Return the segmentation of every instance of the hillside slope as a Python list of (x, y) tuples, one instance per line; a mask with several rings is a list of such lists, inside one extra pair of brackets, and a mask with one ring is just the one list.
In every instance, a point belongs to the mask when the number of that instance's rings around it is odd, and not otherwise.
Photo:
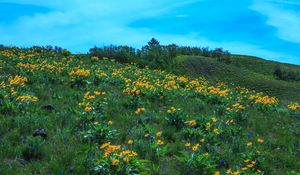
[(228, 63), (218, 61), (214, 58), (195, 56), (179, 56), (174, 67), (174, 71), (180, 74), (184, 73), (195, 77), (199, 76), (203, 76), (213, 81), (223, 81), (234, 84), (238, 86), (244, 87), (255, 90), (260, 92), (264, 92), (269, 95), (279, 97), (283, 102), (287, 103), (290, 101), (300, 101), (300, 81), (296, 82), (286, 81), (276, 79), (273, 75), (274, 69), (278, 65), (287, 69), (296, 70), (300, 72), (300, 66), (279, 63), (277, 62), (264, 60), (259, 58), (246, 56), (233, 55), (228, 59)]
[[(147, 175), (179, 175), (186, 174), (193, 175), (204, 174), (209, 175), (230, 174), (234, 175), (259, 174), (269, 174), (276, 175), (289, 174), (294, 175), (299, 174), (300, 160), (300, 105), (296, 103), (284, 105), (274, 97), (223, 83), (216, 84), (196, 74), (197, 78), (189, 76), (177, 75), (166, 71), (141, 68), (134, 64), (123, 64), (107, 59), (101, 59), (87, 55), (72, 55), (68, 52), (56, 53), (55, 51), (39, 48), (25, 49), (11, 48), (0, 52), (0, 175), (17, 174), (89, 174), (112, 175), (136, 174)], [(209, 77), (213, 79), (221, 74), (220, 70), (224, 69), (222, 64), (205, 70), (217, 69)], [(236, 69), (230, 68), (233, 76)]]

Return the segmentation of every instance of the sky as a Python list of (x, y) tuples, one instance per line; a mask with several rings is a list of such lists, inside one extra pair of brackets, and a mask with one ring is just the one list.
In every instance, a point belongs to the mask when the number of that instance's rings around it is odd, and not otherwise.
[(243, 54), (261, 57), (265, 59), (300, 65), (300, 0), (0, 0), (0, 44), (27, 47), (34, 45), (57, 45), (72, 51), (86, 53), (92, 47), (112, 44), (119, 45), (128, 45), (138, 48), (144, 45), (153, 37), (157, 39), (163, 44), (173, 44), (214, 48), (221, 47), (235, 54)]

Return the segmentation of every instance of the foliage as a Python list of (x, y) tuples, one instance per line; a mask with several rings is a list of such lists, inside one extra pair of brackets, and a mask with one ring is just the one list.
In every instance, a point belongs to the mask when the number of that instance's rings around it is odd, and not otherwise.
[[(288, 105), (281, 104), (281, 99), (227, 83), (220, 82), (216, 83), (200, 76), (177, 75), (165, 70), (153, 69), (135, 64), (122, 64), (111, 59), (81, 54), (71, 54), (67, 51), (38, 47), (23, 49), (10, 47), (0, 51), (1, 72), (0, 81), (0, 174), (227, 174), (295, 174), (299, 172), (299, 134), (300, 130), (299, 117), (299, 101), (295, 100)], [(165, 64), (162, 57), (156, 57), (164, 54), (166, 46), (161, 46), (157, 40), (151, 40), (140, 54), (149, 64)], [(195, 53), (200, 51), (172, 45), (172, 55)], [(33, 137), (33, 132), (38, 128), (42, 128), (48, 133), (47, 138)], [(208, 50), (204, 49), (202, 54), (209, 54)], [(222, 65), (222, 61), (214, 60)]]
[(285, 69), (283, 69), (279, 66), (277, 65), (275, 68), (274, 72), (274, 76), (279, 79), (281, 80), (292, 81), (299, 81), (300, 79), (300, 73), (297, 71)]
[(160, 68), (162, 69), (171, 68), (175, 61), (176, 56), (181, 55), (193, 55), (211, 57), (216, 58), (220, 61), (222, 61), (231, 54), (227, 51), (225, 51), (221, 48), (217, 48), (211, 51), (208, 47), (202, 47), (204, 48), (199, 47), (179, 46), (175, 44), (165, 45), (161, 45), (157, 39), (153, 38), (148, 42), (148, 44), (144, 46), (140, 49), (136, 49), (132, 47), (124, 46), (113, 46), (113, 45), (101, 47), (95, 47), (90, 49), (90, 54), (99, 58), (109, 58), (114, 59), (120, 62), (125, 63), (135, 62), (142, 66), (148, 65), (152, 68)]

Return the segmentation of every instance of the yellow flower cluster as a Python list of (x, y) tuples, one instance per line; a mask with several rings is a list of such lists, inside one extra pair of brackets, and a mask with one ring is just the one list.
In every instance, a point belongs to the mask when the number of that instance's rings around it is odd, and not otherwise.
[(158, 145), (163, 145), (164, 143), (165, 142), (159, 139), (156, 141), (157, 146)]
[(122, 147), (119, 145), (112, 145), (110, 144), (112, 143), (108, 142), (103, 144), (100, 146), (101, 147), (99, 148), (104, 150), (104, 157), (108, 157), (109, 155), (117, 150), (118, 150)]
[(240, 173), (240, 171), (239, 170), (233, 171), (231, 169), (227, 169), (226, 174), (237, 175), (241, 174)]
[(69, 73), (70, 76), (77, 76), (88, 77), (90, 75), (90, 71), (89, 70), (81, 69), (75, 69), (70, 72)]
[[(243, 171), (246, 171), (252, 168), (256, 165), (256, 161), (252, 161), (248, 159), (246, 159), (242, 162), (244, 162), (244, 166), (239, 169), (241, 170), (237, 170), (233, 171), (231, 169), (227, 169), (226, 174), (237, 175), (241, 174), (242, 173), (243, 175)], [(259, 173), (262, 171), (257, 169), (256, 171)]]
[(23, 101), (32, 102), (37, 102), (38, 100), (38, 98), (34, 96), (30, 96), (28, 95), (26, 96), (20, 96), (16, 98), (16, 101), (18, 101), (25, 102)]
[(190, 126), (195, 126), (197, 124), (196, 120), (189, 120), (184, 123)]
[(193, 151), (197, 151), (201, 145), (198, 143), (194, 144), (196, 145), (191, 145), (191, 143), (185, 143), (184, 147), (185, 146), (187, 148), (188, 148)]
[(100, 146), (100, 149), (104, 151), (103, 154), (104, 157), (107, 158), (110, 156), (114, 157), (113, 158), (111, 162), (111, 164), (115, 166), (119, 164), (120, 160), (122, 160), (127, 163), (134, 157), (136, 157), (139, 155), (135, 152), (130, 150), (126, 150), (119, 145), (113, 145), (109, 142), (105, 143)]
[(29, 69), (31, 73), (32, 72), (35, 70), (36, 66), (35, 64), (25, 63), (19, 63), (16, 65), (22, 68)]
[(175, 113), (177, 110), (181, 110), (179, 109), (174, 108), (176, 107), (172, 107), (166, 111), (168, 112), (166, 113)]
[(228, 95), (229, 91), (228, 89), (220, 90), (222, 89), (218, 87), (214, 87), (212, 86), (208, 88), (210, 94), (217, 94), (223, 97)]
[(9, 80), (9, 84), (8, 84), (9, 86), (18, 85), (23, 87), (23, 85), (24, 87), (26, 82), (27, 84), (28, 80), (26, 77), (18, 76), (18, 75), (13, 77), (11, 76), (10, 75), (8, 82)]
[(242, 104), (238, 103), (236, 103), (231, 106), (233, 107), (229, 109), (231, 110), (235, 110), (233, 111), (237, 112), (241, 110), (244, 110), (245, 108)]
[(259, 93), (255, 95), (252, 95), (248, 98), (251, 100), (255, 100), (255, 104), (270, 105), (276, 105), (278, 103), (278, 99), (277, 101), (276, 97), (263, 96), (261, 95), (263, 94)]
[(94, 99), (98, 96), (108, 94), (105, 92), (96, 91), (92, 92), (88, 91), (84, 94), (83, 101), (79, 103), (79, 106), (83, 106), (86, 112), (91, 112), (92, 110), (92, 104)]
[(164, 88), (168, 90), (177, 89), (179, 88), (179, 84), (176, 83), (176, 81), (172, 80), (168, 81), (167, 81), (164, 86)]
[(288, 108), (294, 111), (298, 109), (300, 109), (300, 104), (296, 103), (290, 103), (288, 106)]
[(135, 112), (135, 114), (139, 114), (145, 111), (145, 108), (137, 108)]
[(185, 90), (190, 91), (194, 91), (198, 93), (204, 92), (208, 91), (205, 89), (207, 89), (208, 83), (204, 78), (197, 78), (199, 79), (194, 79), (188, 82), (186, 86)]

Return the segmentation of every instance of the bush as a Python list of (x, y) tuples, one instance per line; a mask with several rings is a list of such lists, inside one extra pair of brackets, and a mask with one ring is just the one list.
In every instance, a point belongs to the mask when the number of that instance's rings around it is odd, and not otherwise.
[(281, 68), (280, 66), (276, 66), (274, 70), (274, 73), (273, 73), (275, 77), (281, 80), (290, 81), (299, 81), (300, 79), (300, 73), (297, 71), (286, 69)]

